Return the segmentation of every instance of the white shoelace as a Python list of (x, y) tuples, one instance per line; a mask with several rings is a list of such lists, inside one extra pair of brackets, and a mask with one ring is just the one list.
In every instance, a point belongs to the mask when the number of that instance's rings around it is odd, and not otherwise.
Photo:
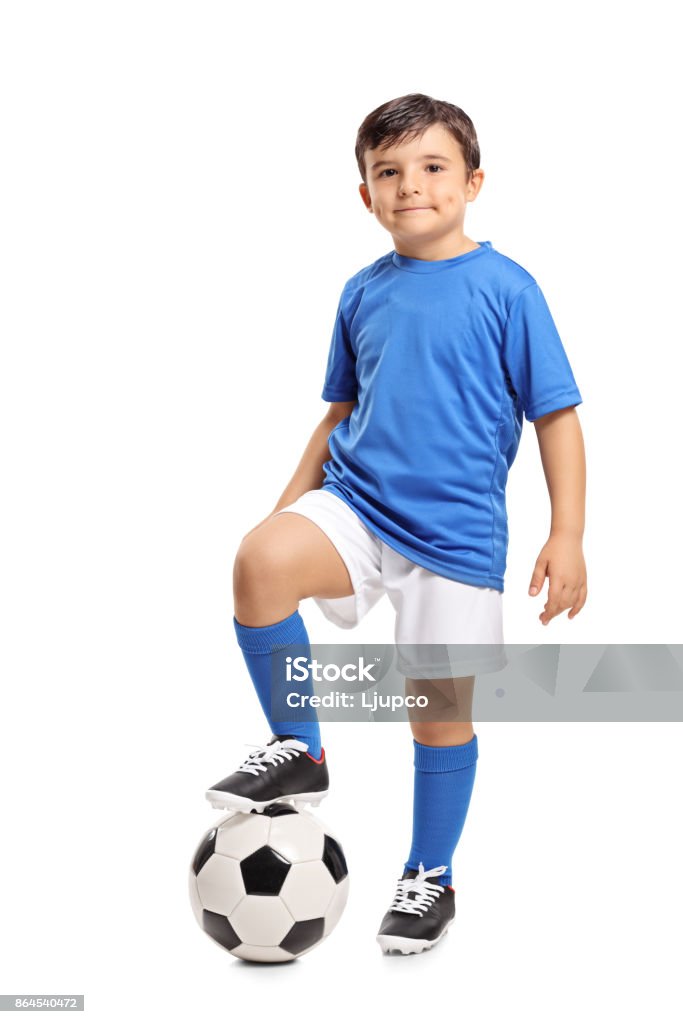
[(266, 772), (269, 766), (289, 760), (293, 757), (298, 757), (301, 752), (305, 752), (308, 748), (306, 744), (300, 741), (292, 739), (281, 741), (279, 740), (264, 746), (251, 745), (257, 747), (236, 770), (240, 772), (247, 772), (256, 776), (260, 772)]
[(420, 861), (418, 872), (415, 878), (400, 879), (397, 884), (397, 890), (390, 911), (400, 911), (422, 915), (444, 890), (444, 886), (427, 881), (431, 877), (439, 876), (447, 870), (445, 865), (425, 871), (424, 866)]

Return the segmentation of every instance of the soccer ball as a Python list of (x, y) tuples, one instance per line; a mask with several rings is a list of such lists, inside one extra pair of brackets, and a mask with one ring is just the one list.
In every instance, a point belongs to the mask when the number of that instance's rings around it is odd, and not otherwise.
[(283, 803), (273, 803), (259, 813), (232, 812), (206, 833), (194, 854), (189, 874), (190, 899), (196, 919), (205, 932), (233, 955), (245, 960), (271, 962), (291, 960), (311, 950), (328, 936), (339, 921), (348, 897), (348, 872), (343, 850), (337, 838), (313, 815)]

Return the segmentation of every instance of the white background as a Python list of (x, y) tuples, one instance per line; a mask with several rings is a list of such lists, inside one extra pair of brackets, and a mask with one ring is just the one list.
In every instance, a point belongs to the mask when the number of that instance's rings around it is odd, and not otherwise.
[[(373, 938), (409, 848), (412, 787), (411, 744), (407, 725), (329, 725), (324, 729), (334, 786), (320, 813), (344, 841), (351, 872), (350, 903), (336, 931), (317, 951), (288, 967), (254, 968), (230, 957), (201, 934), (190, 912), (185, 875), (196, 844), (215, 818), (202, 793), (268, 735), (232, 631), (231, 565), (241, 536), (273, 508), (326, 406), (319, 397), (337, 300), (346, 278), (392, 248), (391, 239), (363, 207), (353, 149), (357, 128), (369, 111), (391, 98), (416, 90), (461, 105), (477, 126), (486, 180), (465, 221), (468, 237), (488, 241), (534, 274), (548, 300), (585, 401), (579, 409), (588, 459), (586, 553), (590, 598), (576, 620), (537, 621), (546, 597), (528, 598), (528, 581), (549, 526), (549, 503), (533, 426), (527, 423), (508, 487), (510, 542), (504, 602), (507, 643), (680, 643), (680, 237), (679, 48), (671, 4), (571, 4), (348, 3), (334, 9), (314, 3), (4, 2), (0, 8), (2, 364), (0, 379), (2, 694), (0, 756), (0, 992), (84, 992), (89, 1020), (243, 1020), (255, 1013), (330, 1020), (381, 1012), (400, 1022), (432, 1014), (482, 1021), (521, 1016), (530, 1021), (680, 1019), (679, 989), (673, 985), (681, 932), (680, 724), (478, 725), (480, 760), (470, 814), (453, 863), (458, 917), (446, 940), (425, 957), (383, 958)], [(386, 598), (354, 632), (341, 634), (308, 600), (300, 607), (313, 642), (391, 642), (393, 617)]]

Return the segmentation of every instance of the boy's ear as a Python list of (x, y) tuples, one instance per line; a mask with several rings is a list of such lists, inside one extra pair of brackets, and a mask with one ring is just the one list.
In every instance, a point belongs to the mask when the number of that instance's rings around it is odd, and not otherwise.
[(485, 177), (485, 173), (481, 168), (473, 172), (468, 183), (468, 187), (469, 195), (468, 200), (471, 201), (476, 198), (480, 191)]
[(359, 191), (365, 205), (369, 212), (372, 212), (372, 205), (368, 188), (364, 182), (359, 185)]

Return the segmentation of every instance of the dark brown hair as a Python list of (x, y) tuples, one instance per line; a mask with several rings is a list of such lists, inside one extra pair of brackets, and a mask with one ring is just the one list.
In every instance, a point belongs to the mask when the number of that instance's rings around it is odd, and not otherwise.
[(467, 169), (468, 179), (480, 163), (480, 150), (473, 122), (461, 108), (445, 101), (441, 101), (420, 93), (412, 93), (389, 101), (376, 108), (365, 118), (358, 131), (355, 149), (356, 158), (363, 182), (367, 183), (364, 153), (368, 149), (386, 148), (400, 141), (407, 141), (420, 135), (433, 124), (440, 124), (449, 131), (460, 145)]

